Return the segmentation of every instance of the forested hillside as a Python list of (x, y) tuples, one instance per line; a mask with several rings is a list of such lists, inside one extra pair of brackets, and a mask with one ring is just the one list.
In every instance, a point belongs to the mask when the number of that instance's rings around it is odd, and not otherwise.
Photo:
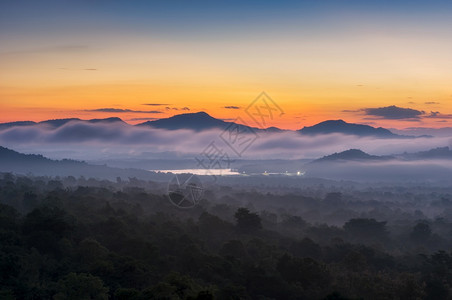
[[(244, 192), (223, 187), (233, 197), (215, 196), (220, 191), (207, 191), (199, 205), (189, 210), (182, 210), (170, 204), (164, 192), (164, 187), (152, 182), (129, 181), (125, 182), (91, 181), (82, 186), (70, 178), (61, 179), (16, 177), (10, 174), (0, 176), (0, 298), (5, 299), (446, 299), (452, 295), (451, 219), (433, 219), (422, 216), (419, 211), (413, 215), (401, 214), (398, 221), (383, 210), (371, 213), (365, 219), (358, 214), (340, 226), (308, 222), (298, 215), (281, 209), (255, 210), (252, 206), (264, 198), (286, 202), (297, 197), (288, 195), (282, 196), (249, 192), (246, 198), (253, 199), (244, 205), (234, 196)], [(325, 199), (302, 198), (333, 207), (341, 199), (339, 194), (330, 193)], [(432, 202), (434, 206), (445, 206), (450, 211), (450, 199), (443, 199), (442, 203)], [(380, 219), (386, 215), (391, 219), (390, 224)], [(334, 208), (338, 214), (343, 210)]]

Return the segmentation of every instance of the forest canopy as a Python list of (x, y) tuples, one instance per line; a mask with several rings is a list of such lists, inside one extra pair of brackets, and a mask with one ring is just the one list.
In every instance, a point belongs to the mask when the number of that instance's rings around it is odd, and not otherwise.
[[(403, 186), (384, 193), (378, 189), (364, 191), (347, 187), (315, 186), (287, 192), (220, 186), (207, 189), (198, 205), (191, 209), (179, 209), (168, 201), (164, 184), (133, 179), (114, 182), (70, 177), (61, 178), (16, 176), (5, 172), (0, 178), (0, 298), (5, 299), (447, 299), (452, 296), (451, 207), (450, 193), (428, 194), (428, 190), (407, 192)], [(423, 199), (412, 205), (411, 198)]]

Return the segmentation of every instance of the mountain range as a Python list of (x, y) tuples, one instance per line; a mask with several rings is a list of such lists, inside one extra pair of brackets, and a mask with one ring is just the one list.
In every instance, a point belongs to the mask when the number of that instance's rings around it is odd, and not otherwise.
[(398, 135), (393, 133), (389, 130), (381, 127), (376, 128), (371, 126), (358, 124), (348, 123), (342, 120), (328, 120), (309, 127), (305, 127), (297, 131), (303, 134), (310, 135), (326, 134), (337, 133), (360, 136), (372, 136), (382, 138), (405, 138), (409, 136)]
[(4, 123), (0, 123), (0, 130), (18, 126), (26, 126), (43, 125), (47, 125), (52, 127), (57, 128), (66, 124), (70, 122), (75, 121), (84, 122), (93, 124), (100, 123), (112, 123), (119, 122), (127, 124), (118, 117), (110, 117), (112, 118), (96, 119), (84, 120), (77, 118), (55, 119), (38, 122), (30, 121), (20, 121)]
[(77, 177), (82, 176), (87, 177), (102, 178), (114, 180), (118, 177), (126, 178), (133, 177), (150, 180), (155, 180), (161, 177), (165, 177), (165, 174), (158, 174), (140, 169), (124, 169), (111, 167), (104, 165), (99, 165), (89, 164), (83, 161), (71, 160), (72, 159), (54, 160), (50, 159), (38, 154), (25, 154), (0, 146), (0, 172), (11, 172), (19, 174), (32, 174), (38, 176), (73, 176)]
[[(103, 119), (99, 119), (83, 120), (76, 118), (49, 120), (40, 122), (24, 121), (5, 123), (0, 124), (0, 130), (6, 129), (19, 126), (26, 126), (45, 125), (53, 128), (57, 128), (71, 122), (84, 122), (92, 124), (101, 123), (121, 123), (124, 125), (171, 130), (184, 129), (188, 129), (196, 131), (201, 131), (213, 129), (225, 129), (229, 126), (236, 125), (241, 126), (244, 131), (248, 131), (263, 132), (263, 131), (275, 133), (286, 131), (275, 127), (271, 127), (262, 129), (232, 122), (228, 122), (215, 118), (204, 112), (199, 112), (195, 113), (189, 113), (176, 115), (168, 118), (164, 118), (152, 121), (149, 121), (135, 125), (130, 125), (119, 118), (115, 117)], [(342, 120), (329, 120), (307, 127), (295, 131), (304, 135), (315, 135), (337, 133), (362, 137), (391, 138), (414, 138), (414, 136), (409, 136), (396, 134), (387, 129), (380, 127), (377, 128), (367, 125), (348, 123)]]
[(361, 162), (371, 162), (386, 161), (390, 160), (409, 161), (432, 160), (452, 160), (452, 149), (446, 146), (447, 147), (440, 147), (428, 150), (429, 151), (423, 151), (412, 153), (405, 153), (390, 155), (381, 156), (371, 155), (361, 150), (357, 149), (350, 149), (342, 152), (331, 154), (315, 160), (310, 163), (344, 162), (350, 161)]
[(361, 150), (357, 149), (350, 149), (345, 151), (325, 156), (321, 158), (315, 160), (310, 163), (324, 163), (329, 162), (350, 161), (379, 161), (384, 160), (395, 159), (395, 156), (381, 156), (371, 155)]
[[(238, 170), (254, 173), (261, 173), (271, 169), (275, 172), (281, 172), (299, 170), (306, 170), (309, 176), (327, 178), (336, 172), (337, 178), (348, 175), (350, 171), (347, 163), (359, 163), (364, 165), (355, 165), (354, 173), (359, 171), (363, 179), (367, 176), (365, 171), (370, 171), (375, 168), (384, 168), (384, 164), (378, 164), (386, 162), (393, 165), (395, 169), (390, 172), (408, 172), (412, 166), (411, 162), (421, 161), (435, 163), (438, 159), (452, 161), (452, 151), (448, 146), (415, 153), (406, 153), (389, 156), (377, 156), (368, 154), (358, 149), (351, 149), (341, 152), (328, 155), (310, 162), (301, 160), (263, 160), (238, 162)], [(148, 180), (161, 181), (167, 180), (172, 175), (161, 173), (150, 172), (142, 169), (119, 168), (102, 165), (91, 164), (81, 161), (64, 159), (60, 160), (52, 160), (41, 155), (20, 153), (10, 149), (0, 146), (0, 172), (12, 172), (18, 174), (30, 174), (41, 176), (82, 176), (114, 180), (118, 177), (125, 178), (135, 177)], [(428, 172), (424, 172), (424, 176), (429, 176)], [(409, 163), (404, 166), (399, 163)], [(356, 180), (361, 179), (358, 175)]]

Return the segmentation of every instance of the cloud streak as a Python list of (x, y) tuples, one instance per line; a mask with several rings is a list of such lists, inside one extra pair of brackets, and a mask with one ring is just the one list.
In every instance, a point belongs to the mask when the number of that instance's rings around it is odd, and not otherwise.
[(169, 110), (182, 111), (190, 111), (190, 108), (188, 107), (180, 107), (182, 108), (174, 107), (165, 107), (165, 108), (168, 112)]
[(164, 103), (145, 103), (141, 105), (152, 106), (167, 106), (172, 104)]
[(397, 120), (410, 119), (419, 119), (425, 112), (414, 109), (398, 107), (394, 105), (391, 106), (375, 108), (364, 108), (363, 110), (367, 116), (374, 116), (385, 119)]
[[(152, 159), (152, 153), (171, 152), (176, 152), (186, 157), (193, 157), (199, 154), (212, 142), (229, 153), (232, 158), (235, 152), (220, 138), (221, 130), (212, 130), (197, 132), (186, 130), (166, 130), (130, 125), (126, 123), (100, 123), (94, 124), (83, 121), (71, 121), (57, 128), (47, 126), (44, 124), (9, 128), (0, 131), (0, 144), (4, 146), (36, 153), (38, 151), (44, 154), (48, 151), (52, 153), (58, 150), (77, 151), (82, 159), (93, 159), (113, 155), (129, 157), (131, 153), (148, 153)], [(404, 139), (385, 139), (361, 138), (354, 136), (335, 134), (312, 136), (301, 135), (295, 132), (267, 133), (262, 132), (252, 145), (244, 153), (243, 158), (259, 159), (278, 158), (290, 159), (307, 158), (316, 158), (336, 152), (340, 152), (352, 148), (356, 148), (375, 155), (387, 155), (396, 153), (424, 151), (436, 147), (451, 146), (451, 137)]]
[(425, 116), (425, 118), (442, 119), (452, 119), (452, 114), (443, 114), (438, 111), (431, 111), (429, 115)]
[(99, 109), (95, 109), (85, 110), (86, 111), (93, 112), (97, 112), (116, 113), (146, 113), (157, 114), (162, 113), (161, 111), (153, 110), (149, 111), (143, 110), (135, 110), (127, 109), (109, 108), (97, 108)]
[(443, 181), (452, 177), (452, 160), (409, 161), (391, 160), (383, 162), (358, 162), (354, 161), (339, 163), (320, 163), (309, 165), (304, 169), (309, 176), (314, 177), (327, 178), (337, 180), (370, 181), (370, 180), (398, 182), (403, 181), (416, 181), (431, 182), (432, 180)]

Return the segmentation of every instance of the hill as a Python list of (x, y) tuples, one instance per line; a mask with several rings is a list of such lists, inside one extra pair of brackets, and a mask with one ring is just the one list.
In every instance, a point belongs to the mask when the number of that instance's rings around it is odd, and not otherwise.
[(134, 177), (151, 180), (158, 180), (168, 176), (138, 169), (126, 169), (114, 168), (104, 165), (92, 165), (82, 161), (64, 159), (62, 160), (52, 160), (41, 155), (20, 153), (10, 149), (0, 146), (0, 172), (10, 172), (18, 174), (31, 174), (39, 176), (80, 176), (114, 180), (118, 177), (127, 178)]
[(367, 136), (382, 138), (405, 138), (410, 137), (394, 134), (390, 130), (380, 127), (376, 128), (371, 126), (351, 123), (348, 123), (342, 120), (328, 120), (309, 127), (305, 127), (297, 131), (303, 134), (310, 135), (328, 134), (337, 133), (360, 136), (362, 137)]
[[(195, 113), (191, 113), (181, 114), (170, 117), (152, 121), (148, 121), (143, 123), (137, 124), (137, 126), (148, 126), (154, 128), (170, 130), (187, 129), (196, 131), (200, 131), (214, 129), (225, 129), (232, 125), (238, 125), (243, 128), (244, 132), (255, 131), (262, 131), (265, 129), (262, 129), (232, 122), (227, 122), (220, 119), (217, 119), (204, 112), (199, 112)], [(268, 128), (268, 132), (278, 132), (283, 130), (275, 127)]]
[(313, 161), (313, 163), (326, 162), (350, 161), (370, 161), (385, 160), (392, 159), (395, 157), (389, 156), (379, 156), (371, 155), (362, 151), (358, 149), (350, 149), (345, 151), (328, 155)]

